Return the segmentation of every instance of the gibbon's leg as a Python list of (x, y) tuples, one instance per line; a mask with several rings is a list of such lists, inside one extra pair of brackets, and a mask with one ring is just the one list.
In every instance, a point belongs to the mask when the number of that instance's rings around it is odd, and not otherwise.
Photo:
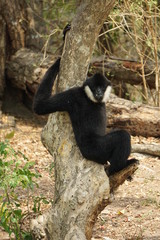
[(111, 155), (108, 161), (109, 161), (111, 165), (110, 166), (108, 172), (109, 170), (109, 175), (110, 175), (121, 170), (129, 165), (132, 161), (127, 160), (130, 154), (131, 150), (131, 140), (130, 135), (127, 131), (123, 130), (116, 130), (118, 131), (114, 131), (107, 135), (106, 136), (106, 141), (107, 149), (110, 145), (110, 140), (113, 147), (113, 149), (111, 153)]
[(80, 147), (83, 156), (88, 159), (96, 162), (102, 164), (106, 164), (108, 160), (110, 162), (109, 173), (110, 175), (121, 170), (133, 162), (129, 160), (127, 161), (131, 151), (131, 145), (130, 136), (128, 132), (124, 130), (119, 130), (111, 132), (110, 133), (104, 136), (96, 136), (88, 139), (87, 143), (84, 144), (82, 148)]

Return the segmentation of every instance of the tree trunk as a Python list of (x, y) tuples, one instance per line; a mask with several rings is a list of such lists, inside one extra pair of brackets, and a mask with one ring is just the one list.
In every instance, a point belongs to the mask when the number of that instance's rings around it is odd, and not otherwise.
[[(91, 239), (93, 225), (98, 213), (104, 208), (108, 201), (110, 192), (109, 181), (103, 166), (90, 161), (86, 161), (82, 156), (75, 142), (71, 125), (68, 115), (65, 113), (59, 113), (50, 115), (48, 122), (43, 130), (42, 137), (42, 141), (54, 157), (55, 163), (55, 195), (53, 207), (44, 222), (46, 231), (42, 232), (42, 226), (37, 227), (36, 223), (32, 222), (32, 232), (35, 239), (38, 239), (38, 234), (40, 235), (46, 234), (46, 239), (62, 240), (63, 239), (68, 240), (75, 239), (80, 240)], [(81, 85), (85, 78), (95, 42), (103, 23), (107, 16), (115, 1), (102, 1), (91, 0), (87, 1), (83, 1), (78, 10), (76, 16), (73, 20), (71, 30), (67, 35), (61, 62), (59, 85), (59, 90), (62, 91), (71, 87), (77, 83)]]
[[(32, 0), (28, 2), (28, 1), (23, 0), (19, 1), (15, 0), (1, 0), (0, 3), (0, 13), (7, 27), (7, 45), (6, 43), (7, 51), (7, 58), (8, 58), (18, 50), (23, 47), (36, 48), (38, 47), (36, 46), (42, 47), (42, 43), (39, 32), (40, 34), (40, 28), (36, 22), (37, 15), (41, 16), (41, 11), (42, 1)], [(40, 21), (39, 25), (43, 26), (43, 25)]]

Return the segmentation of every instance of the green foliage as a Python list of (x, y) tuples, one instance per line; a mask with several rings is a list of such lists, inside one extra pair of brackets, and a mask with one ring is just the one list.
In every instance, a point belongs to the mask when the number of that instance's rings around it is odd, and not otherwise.
[[(23, 207), (18, 192), (22, 192), (22, 190), (33, 191), (34, 187), (38, 185), (35, 180), (37, 178), (41, 176), (35, 172), (36, 171), (31, 170), (36, 163), (29, 161), (24, 154), (20, 152), (16, 152), (10, 145), (8, 141), (2, 141), (0, 144), (0, 224), (9, 235), (13, 234), (17, 240), (21, 239), (30, 240), (31, 238), (30, 233), (26, 232), (22, 230), (22, 225), (24, 218), (29, 214), (28, 210), (27, 212), (21, 211), (24, 207), (24, 202)], [(41, 202), (48, 204), (48, 201), (43, 197), (34, 197), (33, 200), (33, 212), (39, 212), (40, 210)], [(27, 206), (26, 202), (25, 206)]]
[[(76, 1), (74, 0), (67, 1), (63, 0), (52, 0), (48, 2), (47, 0), (44, 0), (44, 4), (43, 11), (44, 17), (45, 19), (49, 19), (56, 22), (59, 26), (61, 24), (68, 23), (73, 18), (76, 8)], [(61, 27), (64, 28), (64, 26)]]
[(42, 197), (37, 196), (35, 197), (33, 197), (33, 208), (32, 209), (34, 213), (40, 212), (41, 204), (41, 203), (48, 204), (49, 204), (49, 203), (48, 199), (47, 201), (45, 197), (41, 196)]
[(46, 40), (46, 42), (44, 48), (45, 49), (49, 47), (50, 47), (52, 52), (56, 52), (58, 50), (57, 49), (61, 48), (62, 40), (62, 32), (65, 26), (72, 21), (73, 18), (76, 10), (77, 5), (77, 1), (73, 0), (53, 0), (47, 1), (49, 0), (44, 0), (43, 3), (43, 17), (45, 21), (46, 25), (45, 24), (47, 35), (43, 36)]
[[(142, 77), (143, 87), (143, 92), (141, 92), (142, 98), (145, 103), (151, 104), (156, 106), (160, 106), (160, 90), (159, 92), (160, 84), (159, 58), (160, 40), (159, 42), (160, 34), (159, 28), (160, 22), (160, 6), (159, 1), (153, 0), (134, 0), (136, 1), (128, 0), (118, 0), (106, 23), (108, 28), (108, 32), (104, 30), (104, 33), (109, 35), (109, 40), (112, 47), (110, 48), (114, 54), (127, 59), (132, 59), (140, 63), (141, 63), (141, 69), (139, 70)], [(147, 77), (154, 73), (155, 77), (155, 92), (156, 93), (152, 94), (148, 86), (147, 81)], [(150, 68), (150, 73), (145, 69)]]

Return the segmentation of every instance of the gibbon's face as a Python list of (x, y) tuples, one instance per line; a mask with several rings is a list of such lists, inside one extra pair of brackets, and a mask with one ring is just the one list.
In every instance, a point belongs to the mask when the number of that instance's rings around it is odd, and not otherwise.
[(112, 87), (111, 86), (111, 82), (105, 77), (102, 74), (98, 73), (92, 77), (87, 79), (85, 83), (84, 84), (84, 90), (88, 98), (92, 101), (96, 103), (106, 103), (109, 98), (111, 91)]

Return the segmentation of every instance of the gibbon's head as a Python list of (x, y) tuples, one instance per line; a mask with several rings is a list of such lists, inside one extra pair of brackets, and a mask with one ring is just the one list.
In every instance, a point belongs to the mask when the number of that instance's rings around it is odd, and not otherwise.
[(84, 90), (88, 98), (92, 101), (96, 103), (106, 103), (109, 98), (109, 96), (111, 92), (112, 86), (111, 88), (111, 83), (106, 77), (99, 73), (96, 73), (95, 75), (91, 77), (86, 80), (83, 86), (84, 86)]

